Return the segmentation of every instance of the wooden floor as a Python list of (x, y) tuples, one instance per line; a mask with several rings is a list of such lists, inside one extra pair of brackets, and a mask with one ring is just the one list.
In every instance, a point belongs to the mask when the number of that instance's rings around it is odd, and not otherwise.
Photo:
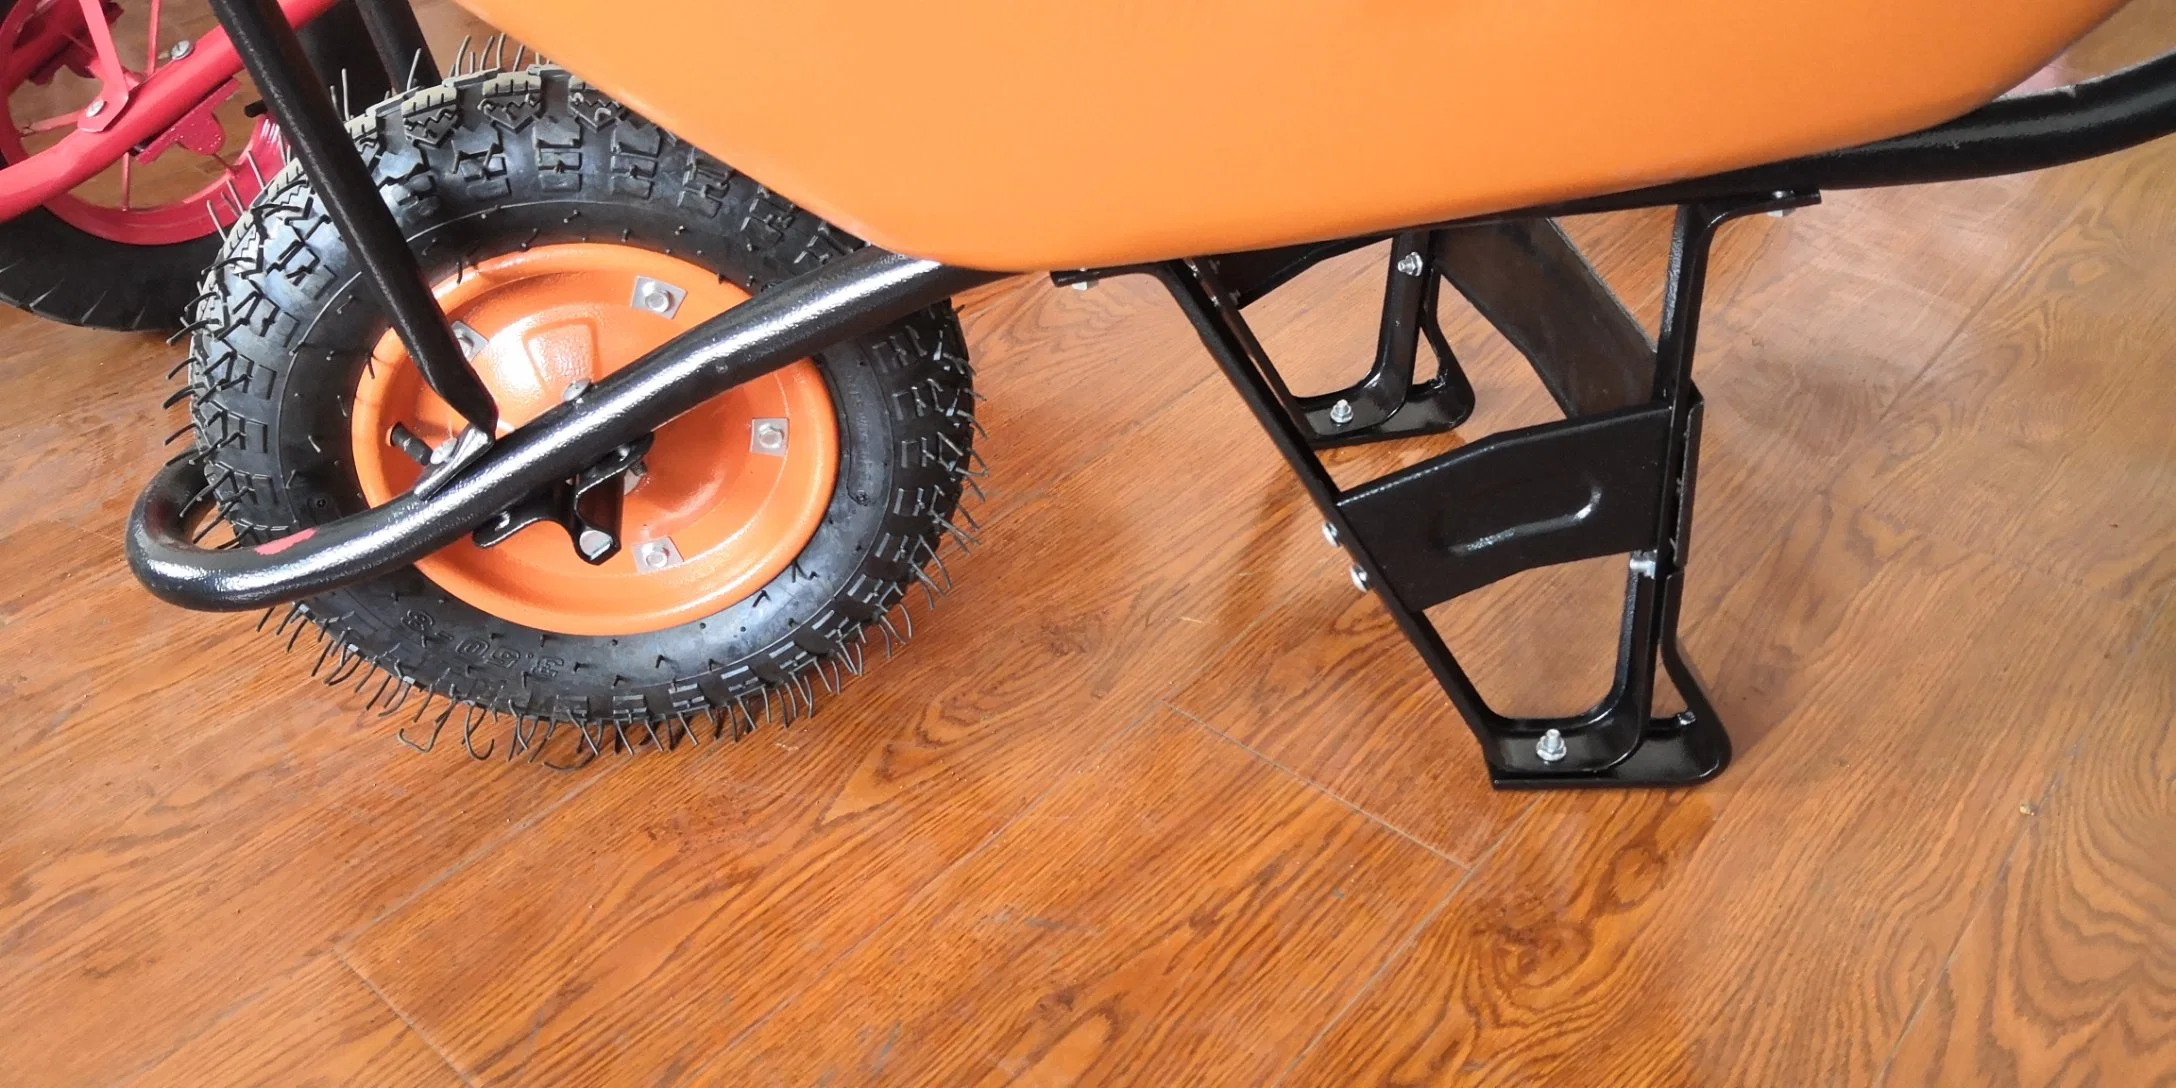
[[(964, 302), (990, 430), (982, 549), (948, 560), (958, 591), (914, 615), (915, 643), (792, 729), (569, 773), (402, 747), (355, 695), (308, 682), (309, 642), (291, 656), (244, 618), (187, 615), (149, 600), (125, 573), (117, 533), (135, 489), (164, 456), (167, 346), (1, 314), (0, 693), (0, 1085), (906, 1084), (2176, 1085), (2176, 217), (2175, 141), (2024, 178), (1832, 197), (1819, 208), (1730, 227), (1718, 250), (1699, 372), (1710, 409), (1688, 612), (1689, 645), (1738, 741), (1737, 764), (1694, 792), (1502, 794), (1487, 789), (1475, 745), (1371, 598), (1354, 592), (1300, 492), (1166, 300), (1144, 281), (1077, 292), (1016, 280)], [(1503, 704), (1564, 711), (1600, 694), (1619, 567), (1601, 561), (1518, 578), (1441, 609), (1438, 622)], [(1316, 388), (1359, 367), (1382, 276), (1374, 251), (1318, 270), (1253, 310), (1268, 343)], [(1651, 322), (1667, 222), (1653, 213), (1572, 223), (1587, 252)], [(1492, 426), (1545, 419), (1548, 402), (1524, 367), (1467, 321), (1457, 327)], [(2099, 68), (2176, 42), (2176, 2), (2140, 7), (2090, 41), (2075, 63)], [(1374, 447), (1339, 460), (1354, 475), (1426, 454)]]

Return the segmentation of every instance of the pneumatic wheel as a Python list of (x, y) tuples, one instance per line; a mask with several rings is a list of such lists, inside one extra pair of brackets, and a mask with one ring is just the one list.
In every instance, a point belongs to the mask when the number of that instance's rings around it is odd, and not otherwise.
[[(474, 755), (540, 753), (556, 733), (561, 760), (743, 729), (768, 715), (806, 712), (816, 689), (860, 668), (870, 625), (891, 637), (888, 617), (953, 528), (973, 435), (971, 377), (952, 309), (942, 304), (730, 390), (662, 427), (621, 478), (620, 550), (599, 565), (582, 559), (562, 524), (542, 520), (489, 547), (463, 540), (398, 573), (309, 600), (291, 621), (317, 627), (317, 670), (385, 710), (428, 716), (410, 739), (423, 745), (452, 717)], [(466, 76), (386, 102), (349, 127), (424, 265), (465, 352), (501, 407), (503, 434), (711, 316), (860, 244), (553, 69)], [(304, 180), (289, 170), (231, 238), (196, 317), (190, 374), (195, 435), (220, 512), (244, 541), (264, 541), (386, 502), (414, 485), (418, 451), (451, 441), (461, 422), (426, 386), (358, 280), (358, 271)], [(505, 743), (476, 731), (496, 715)]]

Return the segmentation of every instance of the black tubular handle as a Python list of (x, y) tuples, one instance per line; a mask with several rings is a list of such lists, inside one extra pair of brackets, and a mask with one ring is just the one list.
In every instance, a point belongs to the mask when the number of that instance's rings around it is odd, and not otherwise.
[(167, 466), (142, 493), (130, 516), (125, 547), (132, 572), (150, 592), (176, 605), (208, 611), (243, 610), (294, 601), (402, 568), (458, 539), (514, 503), (581, 470), (714, 395), (854, 336), (873, 330), (999, 275), (955, 268), (868, 247), (780, 285), (699, 325), (500, 439), (488, 452), (424, 498), (410, 492), (376, 508), (251, 547), (208, 549), (191, 544), (186, 523), (208, 494), (202, 462), (192, 457)]

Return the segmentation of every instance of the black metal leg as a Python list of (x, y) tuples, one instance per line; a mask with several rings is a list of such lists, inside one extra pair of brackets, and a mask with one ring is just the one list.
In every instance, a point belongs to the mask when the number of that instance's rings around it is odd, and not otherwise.
[[(1353, 539), (1353, 529), (1338, 506), (1339, 488), (1314, 453), (1308, 436), (1281, 403), (1265, 374), (1275, 373), (1261, 347), (1229, 298), (1233, 297), (1208, 261), (1181, 261), (1157, 267), (1160, 276), (1239, 395), (1293, 469), (1341, 541)], [(1491, 714), (1476, 689), (1425, 617), (1395, 606), (1391, 612), (1469, 724), (1483, 720)], [(1384, 585), (1380, 568), (1364, 547), (1352, 549), (1362, 574), (1375, 585)], [(1489, 739), (1476, 725), (1475, 734), (1486, 745)]]
[(466, 362), (408, 244), (351, 142), (327, 93), (313, 78), (295, 35), (272, 0), (211, 0), (211, 7), (229, 35), (342, 238), (356, 256), (399, 337), (432, 389), (469, 422), (471, 438), (460, 446), (461, 458), (471, 458), (487, 445), (497, 423), (497, 410), (491, 395)]
[[(1468, 419), (1474, 407), (1473, 391), (1437, 322), (1436, 309), (1441, 282), (1436, 265), (1434, 231), (1411, 231), (1393, 237), (1375, 360), (1368, 374), (1356, 384), (1336, 392), (1293, 399), (1290, 409), (1303, 421), (1313, 447), (1324, 448), (1446, 431)], [(1424, 334), (1438, 359), (1438, 374), (1426, 383), (1412, 382), (1418, 346)]]
[[(1717, 227), (1740, 215), (1810, 202), (1812, 196), (1772, 195), (1687, 205), (1677, 219), (1659, 347), (1653, 347), (1552, 223), (1507, 221), (1448, 229), (1425, 241), (1448, 275), (1531, 360), (1571, 419), (1494, 435), (1376, 480), (1342, 490), (1323, 468), (1307, 418), (1291, 412), (1273, 367), (1238, 311), (1246, 292), (1224, 282), (1214, 260), (1173, 261), (1156, 269), (1227, 376), (1293, 469), (1354, 561), (1356, 578), (1376, 592), (1479, 740), (1494, 784), (1501, 788), (1672, 786), (1704, 782), (1731, 758), (1727, 733), (1677, 640), (1702, 408), (1690, 375), (1707, 254)], [(1515, 719), (1492, 710), (1425, 616), (1425, 609), (1521, 570), (1613, 554), (1630, 555), (1616, 669), (1609, 694), (1585, 715)], [(1665, 671), (1686, 703), (1683, 713), (1655, 716), (1657, 670)], [(1416, 251), (1402, 239), (1399, 256)]]
[(405, 0), (353, 0), (360, 12), (370, 40), (391, 87), (401, 90), (438, 83), (442, 78), (411, 5)]

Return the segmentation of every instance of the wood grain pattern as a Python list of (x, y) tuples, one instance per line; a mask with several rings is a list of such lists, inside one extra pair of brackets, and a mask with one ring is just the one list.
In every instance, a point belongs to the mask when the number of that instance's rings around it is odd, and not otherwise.
[[(2176, 160), (2176, 147), (2165, 142), (2110, 160), (2023, 273), (2010, 281), (1934, 362), (1894, 408), (1882, 440), (1857, 450), (1838, 487), (1888, 516), (1938, 500), (1948, 513), (1937, 530), (2104, 591), (2151, 600), (2176, 586), (2176, 430), (2176, 393), (2166, 381), (2150, 381), (2120, 360), (2166, 356), (2176, 305), (2156, 281), (2176, 247), (2176, 212), (2166, 199), (2166, 175)], [(2090, 524), (2095, 530), (2050, 549), (2051, 529)]]
[[(0, 311), (0, 536), (15, 574), (0, 589), (0, 1084), (779, 1084), (2176, 1085), (2176, 404), (2164, 365), (2176, 336), (2176, 142), (2035, 176), (1832, 196), (1820, 207), (1730, 226), (1716, 251), (1698, 376), (1709, 405), (1687, 636), (1740, 753), (1725, 777), (1694, 792), (1540, 795), (1490, 793), (1470, 737), (1371, 599), (1353, 592), (1300, 492), (1154, 283), (1124, 277), (1078, 293), (1019, 276), (959, 300), (985, 400), (983, 548), (948, 561), (957, 591), (913, 612), (916, 641), (789, 730), (563, 775), (465, 757), (456, 736), (418, 757), (347, 693), (309, 682), (310, 640), (287, 656), (247, 618), (191, 616), (151, 602), (121, 568), (119, 523), (177, 421), (158, 405), (175, 352), (154, 338), (83, 333)], [(1592, 698), (1605, 675), (1621, 560), (1527, 574), (1436, 609), (1433, 617), (1499, 705), (1564, 711)], [(1374, 249), (1321, 266), (1249, 311), (1298, 388), (1330, 389), (1364, 370), (1384, 276)], [(1332, 470), (1351, 481), (1553, 412), (1526, 366), (1448, 297), (1445, 319), (1484, 403), (1460, 436), (1336, 453)], [(1582, 218), (1565, 226), (1650, 329), (1658, 312), (1666, 212)], [(2071, 73), (2103, 70), (2176, 44), (2176, 0), (2139, 0), (2063, 62)], [(473, 23), (434, 0), (421, 13), (445, 55)]]
[(1167, 710), (1130, 731), (941, 881), (935, 883), (795, 999), (697, 1073), (697, 1083), (790, 1085), (872, 1080), (940, 1084), (1261, 1083), (1290, 1060), (1364, 984), (1424, 911), (1444, 897), (1461, 873), (1457, 867)]
[[(1503, 840), (1365, 1004), (1310, 1055), (1295, 1084), (1775, 1084), (1820, 1069), (1823, 1083), (1872, 1083), (1915, 1003), (1933, 977), (2019, 829), (2018, 803), (2040, 797), (2072, 735), (2088, 725), (2144, 622), (2136, 613), (2076, 608), (2076, 591), (2049, 578), (1815, 502), (1791, 536), (1820, 535), (1826, 585), (1801, 590), (1811, 643), (1754, 645), (1753, 656), (1788, 655), (1788, 687), (1740, 695), (1724, 712), (1782, 718), (1723, 779), (1688, 795), (1544, 796)], [(1936, 622), (1953, 632), (1980, 632), (1900, 667), (1884, 660), (1896, 647), (1874, 633)], [(2020, 661), (2004, 634), (2014, 623), (2046, 637), (2046, 651)], [(1779, 545), (1776, 566), (1787, 572), (1799, 563)], [(1758, 674), (1743, 658), (1717, 667)]]
[[(1237, 430), (1242, 410), (1224, 390), (1203, 386), (1009, 517), (1008, 547), (982, 550), (955, 565), (960, 589), (917, 623), (923, 631), (907, 651), (846, 690), (839, 720), (706, 752), (691, 767), (660, 759), (628, 766), (629, 787), (592, 792), (531, 830), (526, 847), (475, 864), (358, 940), (352, 962), (473, 1076), (536, 1084), (623, 1077), (642, 1069), (688, 1069), (797, 990), (947, 866), (968, 854), (1078, 762), (1149, 711), (1177, 678), (1145, 662), (1194, 659), (1223, 644), (1327, 558), (1266, 460), (1250, 458), (1243, 502), (1271, 504), (1257, 533), (1217, 532), (1230, 513), (1229, 474), (1168, 483), (1159, 495), (1135, 495), (1130, 467), (1155, 461), (1208, 462)], [(1014, 619), (1000, 625), (976, 620), (999, 608)], [(600, 1036), (616, 1040), (610, 1049), (581, 1045)]]
[(336, 957), (325, 954), (312, 959), (262, 997), (242, 1007), (128, 1083), (129, 1088), (200, 1088), (205, 1085), (276, 1085), (285, 1088), (323, 1088), (398, 1085), (419, 1088), (458, 1088), (464, 1082)]
[(2162, 1085), (2176, 1084), (2176, 858), (2168, 831), (2176, 821), (2176, 611), (2164, 611), (2159, 627), (2134, 659), (2114, 697), (2074, 739), (2074, 751), (2042, 802), (2021, 807), (2027, 829), (1980, 913), (1965, 930), (1941, 979), (1900, 1041), (1889, 1080), (1898, 1084), (1966, 1084), (1987, 1086)]

